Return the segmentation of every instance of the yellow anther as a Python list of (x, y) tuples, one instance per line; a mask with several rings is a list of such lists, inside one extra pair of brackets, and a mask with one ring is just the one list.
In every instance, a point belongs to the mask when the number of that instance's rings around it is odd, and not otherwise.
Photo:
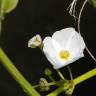
[(69, 58), (70, 54), (69, 52), (65, 50), (61, 50), (59, 54), (61, 59), (63, 59), (67, 60)]

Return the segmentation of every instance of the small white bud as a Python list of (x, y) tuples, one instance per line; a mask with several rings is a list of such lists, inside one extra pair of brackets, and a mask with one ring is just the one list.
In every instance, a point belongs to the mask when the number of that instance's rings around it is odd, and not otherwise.
[(42, 40), (40, 35), (38, 33), (37, 35), (31, 38), (28, 42), (28, 47), (33, 48), (35, 48), (41, 45), (42, 44)]

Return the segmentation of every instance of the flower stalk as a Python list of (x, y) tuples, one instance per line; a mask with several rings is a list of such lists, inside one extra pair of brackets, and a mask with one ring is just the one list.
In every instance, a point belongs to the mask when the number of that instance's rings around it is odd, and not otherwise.
[(69, 65), (67, 65), (67, 69), (68, 69), (71, 81), (73, 82), (73, 77), (71, 69)]
[(65, 79), (63, 75), (58, 68), (57, 70), (56, 70), (58, 74), (61, 78), (62, 80), (66, 80)]

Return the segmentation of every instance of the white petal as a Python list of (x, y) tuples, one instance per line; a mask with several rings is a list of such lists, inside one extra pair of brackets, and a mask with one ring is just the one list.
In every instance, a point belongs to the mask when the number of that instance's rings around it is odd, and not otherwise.
[(54, 39), (52, 39), (52, 45), (53, 45), (55, 50), (56, 50), (57, 53), (61, 51), (62, 49), (62, 48), (58, 42)]
[(55, 58), (56, 54), (56, 52), (52, 44), (52, 38), (50, 37), (46, 37), (43, 41), (44, 46), (43, 47), (43, 51), (47, 58), (52, 64), (53, 65), (55, 65), (56, 62), (54, 58)]
[(57, 58), (57, 60), (56, 58), (57, 62), (60, 62), (58, 63), (55, 65), (54, 64), (54, 69), (58, 69), (63, 67), (67, 65), (67, 62), (64, 62), (63, 60), (63, 62)]
[(56, 49), (55, 51), (56, 47), (55, 49), (54, 46), (52, 42), (52, 38), (50, 37), (46, 37), (43, 42), (44, 45), (43, 50), (43, 51), (47, 58), (51, 63), (53, 65), (54, 69), (57, 69), (61, 67), (62, 66), (64, 66), (64, 62), (62, 63), (58, 58), (58, 54)]
[(85, 44), (83, 39), (79, 33), (78, 34), (76, 31), (74, 35), (68, 43), (67, 49), (71, 52), (73, 58), (78, 57), (83, 57), (83, 53), (85, 46)]
[(63, 48), (67, 48), (66, 47), (68, 43), (69, 40), (70, 42), (70, 40), (73, 36), (75, 33), (74, 34), (75, 29), (73, 28), (66, 28), (59, 31), (57, 31), (53, 34), (52, 38), (56, 40)]

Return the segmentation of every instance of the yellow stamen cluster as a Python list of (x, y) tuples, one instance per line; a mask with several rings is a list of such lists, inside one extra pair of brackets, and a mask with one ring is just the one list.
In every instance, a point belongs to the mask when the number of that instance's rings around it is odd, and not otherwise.
[(65, 50), (61, 50), (59, 54), (60, 58), (63, 59), (67, 60), (69, 58), (70, 54), (69, 52)]

